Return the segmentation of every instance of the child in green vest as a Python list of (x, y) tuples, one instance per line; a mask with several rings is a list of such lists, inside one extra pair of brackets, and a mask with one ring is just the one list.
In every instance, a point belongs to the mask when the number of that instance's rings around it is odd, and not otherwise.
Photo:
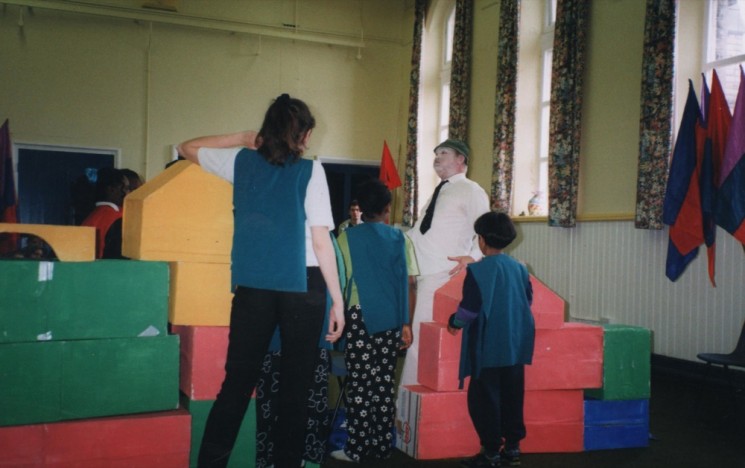
[(535, 331), (534, 320), (531, 312), (532, 288), (526, 266), (502, 252), (516, 237), (515, 228), (509, 216), (503, 213), (487, 212), (476, 220), (474, 226), (480, 249), (484, 255), (481, 261), (468, 265), (463, 287), (462, 299), (456, 312), (450, 316), (448, 331), (455, 336), (463, 328), (459, 376), (462, 384), (464, 377), (470, 376), (467, 399), (469, 412), (482, 446), (482, 452), (462, 462), (464, 467), (500, 467), (502, 461), (511, 466), (519, 465), (519, 443), (526, 435), (523, 414), (524, 388), (524, 366), (532, 361)]
[(347, 369), (346, 388), (346, 410), (348, 439), (344, 448), (331, 453), (332, 458), (358, 462), (366, 460), (389, 458), (393, 446), (393, 429), (395, 416), (395, 371), (399, 349), (411, 344), (412, 337), (409, 322), (413, 303), (409, 297), (409, 283), (413, 282), (418, 270), (410, 241), (401, 231), (387, 225), (390, 212), (391, 194), (387, 187), (377, 179), (371, 179), (358, 187), (358, 199), (364, 222), (341, 233), (338, 241), (344, 260), (347, 279), (345, 297), (345, 357)]

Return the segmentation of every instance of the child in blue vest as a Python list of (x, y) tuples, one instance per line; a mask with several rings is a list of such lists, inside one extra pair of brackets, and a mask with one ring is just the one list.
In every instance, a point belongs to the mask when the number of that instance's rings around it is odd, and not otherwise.
[(391, 195), (387, 187), (378, 179), (371, 179), (358, 187), (358, 199), (364, 222), (341, 233), (337, 240), (344, 259), (346, 275), (345, 357), (347, 369), (346, 390), (347, 441), (344, 448), (330, 453), (333, 458), (355, 462), (389, 458), (393, 447), (393, 429), (395, 417), (395, 372), (399, 349), (411, 344), (412, 336), (409, 321), (414, 302), (410, 301), (408, 285), (418, 273), (413, 248), (407, 238), (401, 231), (386, 225), (390, 213)]
[(450, 316), (448, 331), (455, 336), (463, 328), (459, 376), (462, 384), (465, 377), (471, 376), (467, 397), (469, 413), (483, 448), (479, 454), (462, 462), (464, 467), (500, 467), (502, 461), (511, 466), (519, 465), (519, 443), (526, 435), (523, 414), (524, 388), (524, 366), (532, 361), (535, 331), (534, 320), (531, 312), (532, 290), (527, 267), (502, 252), (516, 237), (515, 227), (508, 215), (489, 211), (478, 218), (474, 225), (480, 249), (484, 255), (481, 261), (468, 265), (461, 302), (456, 312)]

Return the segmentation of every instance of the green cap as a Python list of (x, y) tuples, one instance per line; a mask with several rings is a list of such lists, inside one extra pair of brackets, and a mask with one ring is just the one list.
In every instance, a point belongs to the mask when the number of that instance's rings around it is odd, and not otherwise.
[(461, 154), (465, 157), (465, 163), (468, 164), (469, 153), (469, 149), (467, 145), (463, 142), (459, 140), (451, 139), (447, 139), (435, 147), (434, 152), (443, 147), (452, 149)]

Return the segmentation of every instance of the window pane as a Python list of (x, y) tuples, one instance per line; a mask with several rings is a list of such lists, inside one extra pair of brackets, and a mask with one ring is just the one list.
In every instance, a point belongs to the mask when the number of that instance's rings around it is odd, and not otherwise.
[(715, 5), (715, 15), (716, 27), (714, 51), (714, 57), (709, 60), (720, 60), (725, 59), (739, 55), (745, 54), (745, 0), (716, 0)]
[(449, 64), (452, 60), (453, 46), (454, 33), (455, 17), (455, 9), (454, 7), (448, 18), (446, 25), (445, 46), (444, 50), (445, 54), (444, 59), (445, 64)]
[(447, 85), (442, 86), (441, 93), (439, 124), (441, 126), (448, 126), (449, 122), (449, 108), (450, 92), (450, 88), (449, 84), (445, 84)]

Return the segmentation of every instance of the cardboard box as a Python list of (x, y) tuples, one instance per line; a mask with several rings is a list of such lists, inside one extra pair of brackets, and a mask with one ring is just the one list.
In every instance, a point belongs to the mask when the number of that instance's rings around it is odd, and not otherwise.
[(599, 388), (602, 384), (603, 356), (603, 327), (576, 323), (565, 323), (560, 329), (536, 329), (533, 364), (525, 367), (525, 385), (528, 390), (575, 389)]
[[(459, 370), (462, 332), (454, 336), (449, 334), (446, 325), (435, 322), (421, 322), (419, 334), (419, 350), (417, 380), (419, 384), (436, 391), (459, 391)], [(467, 389), (467, 381), (464, 381), (464, 389)]]
[(0, 426), (26, 424), (176, 409), (178, 405), (178, 336), (154, 337), (24, 343), (0, 344)]
[(187, 465), (189, 459), (191, 424), (191, 417), (185, 409), (173, 411), (42, 424), (0, 427), (0, 447), (2, 451), (0, 466), (46, 466), (111, 467), (156, 466), (166, 468), (181, 468)]
[(169, 273), (166, 263), (112, 260), (101, 260), (93, 262), (51, 262), (19, 260), (0, 262), (0, 343), (113, 338), (161, 335), (167, 334), (167, 320)]
[(215, 400), (225, 376), (225, 366), (228, 343), (229, 327), (214, 327), (172, 326), (172, 332), (180, 335), (180, 390), (191, 400)]
[(585, 395), (589, 398), (607, 400), (621, 400), (648, 399), (650, 395), (651, 353), (651, 331), (647, 329), (628, 325), (609, 324), (604, 326), (603, 375), (602, 388), (595, 390), (588, 390)]
[(95, 228), (86, 226), (68, 226), (10, 223), (0, 223), (0, 233), (20, 233), (33, 234), (43, 239), (53, 250), (59, 260), (71, 262), (76, 261), (95, 261), (96, 247)]
[(232, 301), (233, 295), (231, 291), (231, 272), (229, 264), (215, 263), (171, 262), (170, 266), (172, 279), (171, 283), (170, 300), (168, 316), (169, 322), (174, 325), (207, 326), (229, 326)]
[(649, 399), (638, 399), (636, 400), (617, 400), (613, 401), (595, 400), (585, 400), (585, 450), (591, 451), (595, 450), (644, 447), (649, 446)]
[(396, 447), (416, 459), (436, 459), (472, 456), (480, 450), (479, 440), (468, 414), (466, 396), (466, 392), (436, 392), (423, 386), (405, 386), (398, 402), (398, 413), (402, 419), (397, 420)]
[[(256, 405), (254, 399), (247, 410), (228, 464), (228, 468), (250, 467), (256, 465)], [(192, 400), (182, 395), (182, 403), (191, 415), (191, 453), (189, 459), (189, 467), (197, 468), (197, 460), (206, 421), (215, 400)]]
[(122, 253), (126, 257), (144, 260), (181, 261), (230, 264), (233, 228), (232, 186), (228, 182), (204, 171), (197, 165), (184, 161), (173, 165), (126, 197), (124, 204)]

